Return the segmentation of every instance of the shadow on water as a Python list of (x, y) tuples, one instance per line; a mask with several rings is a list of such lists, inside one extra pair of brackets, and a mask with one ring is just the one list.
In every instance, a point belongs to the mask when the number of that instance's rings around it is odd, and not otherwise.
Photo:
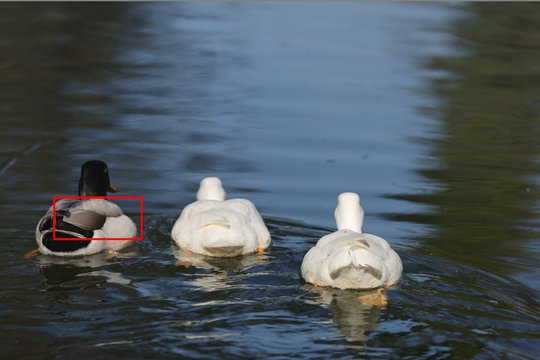
[[(2, 177), (3, 187), (11, 191), (2, 192), (1, 199), (4, 204), (14, 200), (13, 194), (22, 187), (31, 196), (17, 200), (29, 208), (33, 205), (26, 200), (36, 197), (44, 202), (49, 200), (49, 194), (69, 194), (76, 190), (76, 180), (72, 181), (73, 187), (66, 183), (65, 178), (76, 179), (80, 161), (77, 157), (82, 141), (88, 147), (83, 153), (85, 158), (98, 156), (90, 150), (98, 142), (93, 136), (97, 130), (114, 128), (111, 121), (94, 110), (96, 106), (110, 106), (115, 100), (104, 91), (93, 91), (89, 89), (103, 87), (114, 70), (113, 63), (118, 47), (115, 38), (109, 34), (120, 33), (130, 19), (125, 4), (111, 4), (98, 8), (89, 4), (5, 4), (0, 4), (1, 10), (0, 22), (4, 30), (0, 36), (0, 83), (5, 90), (1, 93), (3, 131), (1, 153), (2, 161), (21, 160), (13, 164)], [(85, 110), (71, 111), (78, 104), (85, 104)], [(40, 147), (25, 155), (23, 150), (33, 146)], [(77, 85), (82, 91), (78, 94), (72, 90)]]

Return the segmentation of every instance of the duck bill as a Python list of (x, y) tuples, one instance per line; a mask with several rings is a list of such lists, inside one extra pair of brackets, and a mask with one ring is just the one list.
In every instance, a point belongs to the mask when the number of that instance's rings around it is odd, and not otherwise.
[(116, 193), (119, 190), (116, 187), (110, 184), (109, 183), (107, 190), (110, 192)]

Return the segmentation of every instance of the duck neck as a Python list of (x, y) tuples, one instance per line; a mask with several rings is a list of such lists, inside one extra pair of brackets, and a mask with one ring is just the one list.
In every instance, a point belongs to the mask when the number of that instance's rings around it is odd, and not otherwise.
[(106, 196), (107, 194), (107, 188), (106, 184), (99, 182), (94, 183), (85, 181), (85, 180), (82, 176), (79, 181), (79, 191), (78, 189), (79, 196)]
[(360, 204), (358, 195), (351, 193), (344, 193), (338, 199), (338, 204), (335, 211), (335, 219), (338, 230), (342, 230), (346, 229), (354, 231), (358, 233), (362, 233), (363, 220), (364, 216), (364, 212)]
[(201, 181), (200, 187), (197, 193), (197, 200), (202, 201), (200, 200), (205, 200), (224, 201), (226, 197), (226, 193), (222, 186), (221, 181), (216, 178), (206, 178)]

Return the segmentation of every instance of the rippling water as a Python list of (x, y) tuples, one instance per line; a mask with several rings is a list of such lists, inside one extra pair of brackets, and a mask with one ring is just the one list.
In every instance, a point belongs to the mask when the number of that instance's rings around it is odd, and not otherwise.
[[(539, 261), (539, 117), (540, 9), (537, 3), (402, 4), (392, 3), (224, 3), (0, 4), (0, 123), (0, 220), (1, 253), (0, 272), (0, 353), (2, 358), (121, 357), (253, 358), (535, 358), (540, 351)], [(54, 195), (75, 193), (80, 165), (92, 157), (108, 162), (113, 183), (126, 195), (145, 196), (145, 240), (129, 248), (130, 257), (109, 259), (102, 255), (65, 260), (42, 256), (27, 261), (22, 255), (33, 248), (33, 229)], [(315, 288), (303, 283), (298, 272), (304, 254), (322, 236), (334, 230), (333, 213), (337, 195), (344, 190), (359, 192), (366, 212), (366, 231), (385, 237), (403, 258), (404, 275), (399, 285), (388, 291), (389, 303), (385, 308), (370, 307), (358, 301), (359, 292)], [(210, 175), (220, 175), (230, 196), (248, 197), (260, 208), (274, 240), (267, 252), (236, 259), (196, 258), (197, 267), (174, 267), (180, 254), (168, 234), (182, 207), (192, 201), (200, 178)]]

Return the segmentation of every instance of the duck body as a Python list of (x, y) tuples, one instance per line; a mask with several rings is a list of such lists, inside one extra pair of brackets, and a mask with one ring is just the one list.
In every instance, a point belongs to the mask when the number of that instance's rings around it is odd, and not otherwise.
[(310, 249), (304, 258), (301, 269), (302, 277), (308, 282), (320, 286), (328, 286), (343, 289), (369, 289), (392, 285), (399, 280), (402, 270), (402, 264), (400, 258), (384, 239), (374, 235), (358, 233), (350, 230), (344, 229), (322, 237), (314, 247)]
[(353, 193), (345, 193), (340, 196), (335, 214), (339, 230), (321, 238), (313, 248), (308, 251), (303, 260), (301, 268), (301, 274), (305, 281), (320, 286), (326, 286), (344, 289), (370, 289), (391, 286), (399, 281), (402, 271), (402, 262), (397, 254), (383, 238), (375, 235), (362, 233), (361, 229), (363, 221), (363, 209), (360, 208), (358, 195)]
[(175, 223), (171, 232), (171, 236), (178, 246), (185, 250), (208, 256), (221, 257), (229, 257), (238, 256), (263, 250), (269, 246), (271, 241), (270, 235), (261, 216), (252, 202), (245, 199), (233, 199), (225, 200), (225, 193), (221, 186), (221, 182), (217, 177), (203, 179), (198, 195), (198, 200), (185, 207)]
[[(55, 238), (78, 238), (82, 240), (53, 240), (53, 209), (52, 205), (36, 225), (35, 237), (39, 253), (66, 257), (95, 254), (107, 250), (117, 251), (132, 244), (131, 240), (91, 240), (103, 238), (132, 238), (137, 236), (137, 228), (133, 221), (123, 213), (120, 207), (113, 203), (104, 199), (59, 199), (55, 204), (56, 218)], [(106, 188), (114, 189), (109, 183), (108, 172), (106, 164), (100, 161), (95, 160), (87, 162), (83, 165), (79, 189), (79, 196), (106, 196)]]

